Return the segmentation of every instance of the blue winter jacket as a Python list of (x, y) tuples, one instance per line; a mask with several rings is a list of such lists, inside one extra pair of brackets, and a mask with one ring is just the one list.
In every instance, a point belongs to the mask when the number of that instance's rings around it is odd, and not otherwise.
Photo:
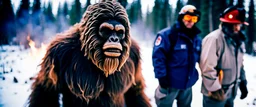
[[(166, 28), (162, 30), (158, 33), (154, 43), (152, 59), (153, 59), (153, 63), (155, 76), (156, 78), (160, 78), (165, 76), (168, 78), (166, 78), (168, 82), (170, 87), (178, 89), (186, 89), (191, 87), (195, 84), (198, 79), (198, 73), (195, 67), (196, 62), (199, 62), (200, 55), (201, 49), (201, 40), (199, 36), (200, 30), (194, 26), (193, 28), (192, 28), (195, 32), (193, 37), (190, 37), (184, 33), (183, 34), (183, 30), (181, 30), (181, 26), (179, 22), (176, 22), (173, 27)], [(171, 41), (175, 41), (177, 43), (171, 43)], [(177, 36), (175, 37), (170, 37), (172, 36)], [(175, 40), (170, 40), (172, 39), (177, 39)], [(170, 46), (173, 45), (175, 46)]]

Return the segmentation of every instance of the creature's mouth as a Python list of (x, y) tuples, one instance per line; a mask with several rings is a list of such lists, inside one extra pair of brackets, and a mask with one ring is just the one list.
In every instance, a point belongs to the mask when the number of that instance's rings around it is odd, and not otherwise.
[(120, 56), (122, 51), (122, 47), (121, 44), (117, 43), (106, 43), (108, 44), (104, 44), (103, 48), (104, 52), (105, 55), (109, 57), (119, 57)]

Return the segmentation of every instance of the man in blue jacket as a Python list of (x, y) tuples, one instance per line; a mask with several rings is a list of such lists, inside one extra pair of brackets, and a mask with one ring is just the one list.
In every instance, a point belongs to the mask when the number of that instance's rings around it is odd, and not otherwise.
[(199, 21), (200, 13), (194, 6), (190, 5), (185, 5), (179, 13), (179, 16), (175, 24), (171, 27), (166, 28), (158, 32), (154, 45), (153, 50), (153, 54), (152, 56), (155, 76), (159, 81), (159, 85), (155, 92), (155, 97), (156, 103), (158, 107), (172, 107), (174, 99), (178, 100), (177, 101), (177, 107), (190, 107), (192, 100), (192, 91), (191, 87), (195, 84), (198, 79), (198, 73), (195, 67), (196, 62), (199, 62), (201, 47), (201, 40), (198, 36), (200, 30), (194, 25)]

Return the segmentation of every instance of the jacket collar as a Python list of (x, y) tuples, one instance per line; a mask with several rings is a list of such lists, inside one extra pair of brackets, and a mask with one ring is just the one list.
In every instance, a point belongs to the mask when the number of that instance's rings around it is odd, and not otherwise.
[[(185, 32), (181, 30), (185, 29), (185, 27), (183, 23), (179, 21), (176, 21), (174, 25), (173, 26), (174, 29), (180, 32)], [(191, 30), (192, 31), (193, 31), (195, 35), (199, 35), (197, 34), (201, 33), (200, 29), (194, 25)]]
[(219, 27), (219, 31), (223, 34), (223, 38), (224, 37), (226, 42), (228, 43), (226, 44), (231, 44), (235, 47), (240, 47), (243, 41), (244, 42), (246, 40), (246, 36), (243, 34), (245, 33), (239, 32), (239, 38), (240, 38), (238, 42), (237, 42), (228, 35), (223, 31), (222, 27)]

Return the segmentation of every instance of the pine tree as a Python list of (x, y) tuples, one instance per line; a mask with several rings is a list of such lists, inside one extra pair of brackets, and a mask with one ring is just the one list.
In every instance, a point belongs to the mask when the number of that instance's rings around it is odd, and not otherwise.
[(153, 33), (157, 33), (160, 29), (159, 25), (160, 19), (159, 19), (161, 15), (161, 0), (155, 0), (154, 4), (155, 4), (152, 10), (152, 14), (151, 12), (152, 18), (152, 25)]
[(57, 12), (57, 18), (58, 20), (60, 16), (63, 15), (63, 11), (61, 5), (61, 3), (59, 1)]
[[(256, 35), (254, 36), (255, 46), (255, 50), (256, 50)], [(254, 31), (256, 31), (256, 22), (254, 22)], [(254, 12), (255, 14), (256, 16), (256, 11)], [(256, 17), (253, 19), (256, 20)], [(256, 51), (255, 51), (255, 55), (256, 55)], [(255, 2), (254, 1), (254, 3), (255, 3)]]
[(63, 12), (63, 10), (61, 6), (61, 3), (59, 3), (58, 7), (56, 20), (57, 26), (57, 32), (61, 32), (62, 30), (62, 21), (64, 17)]
[[(4, 17), (0, 17), (0, 48), (1, 46), (1, 45), (6, 44), (8, 44), (7, 40), (7, 36), (4, 34), (5, 28), (5, 23), (4, 25), (5, 19)], [(3, 6), (4, 6), (2, 2), (4, 1), (1, 0), (0, 3), (0, 14), (4, 14), (4, 10), (3, 12), (4, 9)]]
[(31, 37), (34, 37), (36, 39), (36, 43), (41, 43), (42, 41), (41, 42), (43, 35), (44, 37), (43, 31), (42, 20), (43, 16), (42, 18), (43, 15), (41, 9), (41, 4), (40, 0), (35, 0), (33, 5), (31, 19), (32, 26), (33, 30), (31, 30)]
[(70, 13), (70, 24), (72, 25), (79, 22), (81, 18), (81, 4), (79, 0), (75, 0), (74, 4), (72, 6)]
[(55, 20), (55, 18), (52, 12), (52, 2), (48, 2), (48, 5), (45, 12), (46, 12), (46, 21), (49, 23), (53, 23)]
[(30, 5), (29, 0), (21, 0), (20, 6), (16, 14), (17, 15), (18, 23), (20, 26), (21, 27), (26, 26), (24, 25), (28, 24), (29, 18), (29, 8), (30, 10), (29, 3)]
[(68, 8), (67, 3), (65, 0), (63, 7), (62, 7), (60, 3), (58, 8), (57, 15), (57, 32), (61, 32), (65, 30), (69, 27), (68, 18)]
[(146, 17), (145, 21), (145, 25), (150, 29), (152, 29), (152, 16), (150, 11), (149, 10), (149, 6), (147, 6)]
[(0, 1), (0, 14), (2, 14), (2, 16), (0, 18), (0, 45), (5, 44), (9, 44), (12, 39), (12, 38), (16, 36), (15, 23), (15, 17), (13, 9), (11, 2), (11, 0), (2, 0), (4, 1)]
[(30, 29), (29, 24), (30, 16), (29, 12), (30, 8), (30, 4), (29, 0), (21, 0), (20, 6), (19, 7), (16, 13), (17, 25), (17, 40), (20, 40), (17, 42), (20, 42), (20, 44), (24, 44), (25, 46), (26, 49), (28, 45), (26, 37), (29, 36), (30, 36)]
[(172, 17), (171, 18), (172, 14), (172, 9), (169, 3), (169, 0), (155, 0), (155, 4), (153, 8), (151, 13), (148, 12), (147, 17), (147, 21), (148, 19), (147, 23), (150, 23), (150, 26), (148, 26), (152, 29), (153, 33), (156, 33), (165, 28), (171, 25), (172, 19), (171, 21)]
[(237, 5), (239, 7), (244, 8), (244, 0), (237, 0), (236, 6)]
[(55, 20), (56, 20), (52, 12), (52, 3), (49, 1), (47, 5), (47, 7), (45, 3), (44, 2), (43, 9), (44, 7), (43, 14), (43, 23), (42, 21), (43, 25), (44, 37), (46, 39), (48, 39), (49, 36), (53, 36), (53, 32), (54, 33), (56, 32), (56, 28), (54, 27), (56, 27)]
[(117, 0), (125, 9), (127, 5), (128, 4), (127, 0)]
[(131, 23), (133, 23), (135, 19), (135, 3), (133, 1), (132, 4), (131, 4), (129, 9), (127, 11), (130, 22)]
[(255, 30), (254, 22), (255, 24), (254, 20), (255, 22), (254, 15), (255, 11), (254, 0), (250, 0), (249, 10), (249, 14), (248, 21), (250, 24), (248, 27), (248, 33), (247, 31), (248, 37), (248, 42), (246, 47), (247, 47), (246, 51), (248, 54), (252, 54), (253, 50), (253, 42), (255, 34), (254, 28)]
[(43, 14), (46, 15), (47, 15), (47, 9), (46, 2), (44, 2), (43, 5)]
[(159, 29), (163, 29), (167, 27), (168, 25), (169, 27), (169, 22), (168, 24), (170, 17), (170, 12), (171, 14), (170, 9), (170, 7), (169, 0), (165, 0), (162, 2), (163, 8), (160, 10), (162, 10), (161, 13), (162, 14), (160, 20), (162, 22), (159, 23), (160, 25)]
[(200, 35), (203, 37), (207, 35), (210, 31), (210, 26), (209, 15), (211, 12), (209, 11), (210, 3), (208, 0), (201, 0), (201, 9), (200, 7), (201, 15), (199, 25), (200, 25), (199, 27), (201, 31), (202, 31)]
[(193, 5), (194, 6), (199, 10), (201, 5), (200, 6), (200, 1), (202, 0), (188, 0), (187, 4), (189, 5)]
[(244, 8), (244, 4), (245, 0), (237, 0), (237, 6), (243, 8)]
[(142, 8), (141, 4), (141, 0), (137, 0), (136, 2), (136, 6), (137, 14), (136, 13), (137, 17), (136, 21), (142, 21), (142, 13), (141, 6)]
[[(64, 18), (66, 21), (66, 22), (70, 19), (69, 14), (69, 10), (67, 1), (64, 2), (63, 10), (63, 14)], [(70, 24), (68, 23), (67, 23), (68, 25)]]
[(219, 17), (221, 12), (222, 13), (227, 7), (227, 5), (226, 0), (212, 0), (212, 7), (211, 5), (212, 11), (212, 16), (215, 16), (213, 17), (212, 18), (213, 23), (212, 21), (213, 27), (212, 25), (213, 30), (220, 28), (219, 27), (220, 22)]
[(209, 26), (209, 30), (211, 33), (214, 29), (213, 28), (213, 13), (212, 15), (213, 11), (213, 0), (209, 0), (209, 7), (208, 7), (209, 9), (208, 14)]
[(32, 19), (33, 21), (32, 22), (37, 25), (41, 24), (40, 23), (41, 8), (41, 4), (40, 0), (34, 0), (34, 2), (32, 12)]
[(148, 29), (146, 29), (146, 33), (143, 34), (145, 38), (152, 40), (150, 39), (155, 38), (155, 35), (152, 35), (152, 33), (156, 33), (158, 31), (155, 30), (156, 26), (153, 25), (157, 23), (154, 21), (157, 21), (152, 18), (154, 18), (153, 15), (154, 15), (152, 10), (150, 13), (149, 8), (149, 6), (147, 6), (147, 10), (146, 14), (145, 25), (147, 26), (144, 26)]
[(91, 6), (91, 0), (87, 0), (84, 8), (84, 13), (90, 4)]
[(183, 1), (184, 0), (177, 0), (177, 2), (175, 12), (175, 16), (174, 20), (178, 20), (179, 13), (182, 7), (184, 6)]
[(138, 7), (137, 1), (133, 1), (130, 6), (127, 10), (128, 15), (130, 22), (131, 23), (133, 24), (134, 22), (135, 24), (138, 18), (138, 14), (139, 12), (138, 11), (140, 10), (137, 9)]
[(168, 16), (167, 21), (168, 19), (168, 26), (172, 26), (174, 22), (173, 23), (174, 15), (173, 9), (172, 5), (169, 5)]
[(234, 4), (233, 5), (234, 1), (235, 0), (227, 0), (228, 2), (228, 6), (233, 6)]

